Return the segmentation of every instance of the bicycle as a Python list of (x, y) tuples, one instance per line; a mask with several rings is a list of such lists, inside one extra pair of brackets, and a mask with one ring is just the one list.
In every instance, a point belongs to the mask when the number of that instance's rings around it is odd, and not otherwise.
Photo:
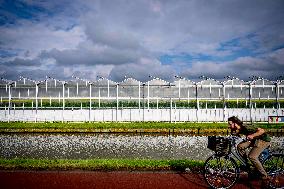
[[(204, 172), (204, 177), (209, 186), (216, 189), (222, 188), (223, 189), (227, 189), (233, 187), (237, 182), (240, 176), (241, 170), (247, 171), (249, 170), (245, 168), (249, 166), (246, 162), (240, 155), (236, 147), (237, 147), (239, 137), (232, 136), (228, 137), (212, 136), (208, 136), (208, 148), (216, 152), (205, 161)], [(272, 151), (267, 147), (259, 156), (260, 161), (264, 167), (269, 176), (272, 178), (269, 183), (269, 188), (280, 189), (284, 189), (284, 154), (280, 151)]]

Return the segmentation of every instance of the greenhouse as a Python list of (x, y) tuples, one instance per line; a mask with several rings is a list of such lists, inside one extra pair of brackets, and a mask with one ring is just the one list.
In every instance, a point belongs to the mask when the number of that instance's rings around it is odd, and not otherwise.
[[(235, 78), (230, 78), (223, 81), (207, 78), (197, 82), (180, 78), (172, 82), (167, 81), (157, 78), (144, 82), (139, 81), (132, 78), (128, 78), (120, 82), (115, 82), (105, 78), (101, 78), (95, 81), (90, 81), (76, 77), (69, 81), (63, 81), (48, 77), (42, 81), (38, 81), (22, 77), (16, 81), (7, 80), (2, 78), (0, 81), (0, 100), (1, 121), (11, 121), (9, 120), (28, 121), (32, 120), (41, 121), (154, 121), (223, 121), (231, 114), (237, 114), (245, 120), (263, 121), (267, 121), (269, 115), (283, 116), (284, 98), (284, 80), (270, 81), (266, 79), (260, 78), (250, 81), (245, 81)], [(75, 115), (71, 116), (70, 111)]]

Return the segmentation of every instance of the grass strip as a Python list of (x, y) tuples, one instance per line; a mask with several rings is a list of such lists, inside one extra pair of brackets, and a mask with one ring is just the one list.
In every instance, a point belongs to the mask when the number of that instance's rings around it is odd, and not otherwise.
[(185, 129), (210, 128), (226, 128), (228, 124), (224, 123), (213, 123), (215, 124), (209, 123), (179, 123), (157, 122), (89, 122), (62, 122), (37, 122), (39, 123), (31, 122), (0, 122), (0, 128), (4, 129), (19, 128), (44, 129), (100, 129), (176, 129), (180, 128)]
[[(0, 129), (56, 129), (60, 130), (61, 129), (227, 129), (228, 126), (227, 123), (204, 123), (186, 122), (180, 123), (158, 122), (89, 122), (62, 122), (37, 122), (39, 123), (31, 122), (0, 122)], [(264, 128), (269, 129), (283, 129), (284, 125), (283, 123), (272, 124), (264, 123), (254, 123), (254, 125)]]
[(202, 170), (204, 163), (203, 161), (191, 160), (159, 160), (137, 159), (96, 159), (78, 160), (56, 159), (58, 160), (40, 159), (21, 159), (18, 158), (14, 159), (0, 159), (0, 169), (5, 170), (72, 170), (105, 171), (119, 171), (123, 170), (132, 171), (159, 171), (163, 170), (170, 171), (184, 171), (186, 167), (193, 171), (198, 171)]

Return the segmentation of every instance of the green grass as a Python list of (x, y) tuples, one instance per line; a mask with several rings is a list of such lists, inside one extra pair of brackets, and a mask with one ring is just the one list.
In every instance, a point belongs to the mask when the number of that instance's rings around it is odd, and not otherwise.
[(179, 123), (157, 122), (92, 122), (94, 123), (84, 122), (80, 123), (68, 122), (63, 123), (61, 122), (45, 122), (37, 123), (31, 122), (27, 123), (23, 122), (0, 122), (0, 128), (4, 129), (13, 128), (17, 129), (21, 128), (42, 129), (109, 129), (113, 128), (122, 129), (176, 129), (180, 128), (184, 129), (207, 128), (226, 128), (228, 124), (222, 123), (213, 123), (215, 124), (209, 123)]
[[(29, 122), (0, 122), (0, 129), (56, 129), (60, 130), (69, 129), (227, 129), (227, 123), (196, 123), (190, 122), (180, 123), (158, 122), (96, 122), (86, 123), (82, 122), (82, 123), (67, 122), (61, 123), (63, 122), (43, 122), (39, 123)], [(268, 129), (279, 129), (283, 128), (284, 124), (255, 123), (257, 126)]]
[[(249, 100), (238, 99), (240, 100), (198, 100), (199, 108), (223, 108), (225, 103), (227, 108), (249, 108)], [(252, 103), (253, 107), (262, 108), (277, 108), (277, 103), (275, 99), (266, 100), (260, 99), (252, 99)], [(48, 108), (63, 107), (63, 100), (55, 99), (50, 100), (48, 99), (42, 99), (38, 98), (38, 106), (42, 108), (50, 107)], [(65, 98), (65, 107), (77, 107), (88, 108), (90, 105), (89, 99), (71, 99)], [(91, 99), (91, 106), (94, 108), (104, 107), (105, 108), (116, 108), (117, 104), (116, 100), (100, 100), (100, 104), (98, 99)], [(35, 107), (36, 101), (35, 99), (11, 99), (11, 107), (23, 107), (23, 103), (26, 108)], [(172, 105), (178, 108), (197, 108), (197, 100), (173, 100)], [(136, 100), (119, 100), (118, 107), (139, 108), (139, 102)], [(160, 100), (158, 103), (159, 108), (169, 108), (171, 105), (169, 100)], [(3, 99), (0, 103), (0, 107), (9, 107), (9, 99)], [(149, 108), (157, 108), (157, 100), (151, 101), (149, 101)], [(140, 105), (141, 107), (146, 106), (147, 108), (148, 103), (140, 101)], [(283, 108), (284, 100), (278, 100), (279, 103)]]
[(60, 159), (56, 160), (40, 159), (18, 159), (0, 159), (0, 169), (9, 170), (63, 170), (95, 170), (110, 171), (129, 170), (127, 171), (136, 170), (153, 170), (151, 171), (159, 170), (163, 170), (184, 171), (186, 167), (194, 171), (200, 170), (204, 163), (203, 161), (191, 160), (158, 160), (136, 159), (98, 159), (76, 160), (72, 160)]

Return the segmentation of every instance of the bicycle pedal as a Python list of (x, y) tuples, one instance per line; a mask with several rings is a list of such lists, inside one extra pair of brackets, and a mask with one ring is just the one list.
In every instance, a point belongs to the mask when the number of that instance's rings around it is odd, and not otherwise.
[(261, 177), (259, 174), (259, 173), (252, 171), (250, 172), (248, 172), (248, 177), (253, 180), (258, 179), (262, 178)]
[(250, 167), (241, 165), (240, 168), (240, 170), (244, 171), (249, 172), (251, 171)]

